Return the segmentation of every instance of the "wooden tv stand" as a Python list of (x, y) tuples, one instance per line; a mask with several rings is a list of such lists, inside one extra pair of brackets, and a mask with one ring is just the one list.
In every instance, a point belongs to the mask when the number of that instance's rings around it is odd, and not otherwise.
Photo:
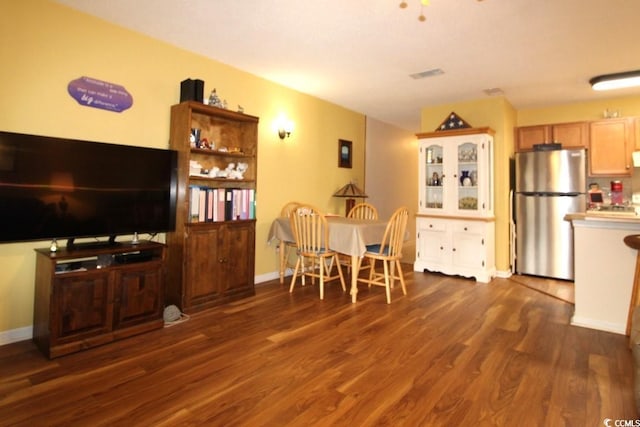
[(48, 358), (53, 358), (163, 327), (163, 312), (164, 264), (166, 248), (164, 244), (144, 241), (134, 245), (129, 242), (119, 243), (110, 246), (67, 249), (59, 248), (57, 252), (50, 252), (49, 248), (36, 250), (36, 264), (33, 341)]

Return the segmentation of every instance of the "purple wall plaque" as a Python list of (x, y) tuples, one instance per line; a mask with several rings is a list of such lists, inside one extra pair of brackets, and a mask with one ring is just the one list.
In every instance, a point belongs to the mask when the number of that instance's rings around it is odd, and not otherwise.
[(70, 81), (68, 85), (68, 92), (80, 105), (108, 110), (108, 111), (121, 112), (131, 107), (133, 103), (132, 97), (123, 86), (83, 76), (77, 79)]

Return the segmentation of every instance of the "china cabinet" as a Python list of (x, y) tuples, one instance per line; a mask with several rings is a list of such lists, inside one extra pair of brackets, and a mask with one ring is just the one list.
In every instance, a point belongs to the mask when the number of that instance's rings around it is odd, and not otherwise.
[[(257, 172), (257, 153), (258, 117), (192, 101), (188, 101), (172, 106), (171, 111), (170, 147), (178, 151), (178, 196), (175, 231), (167, 234), (167, 276), (166, 299), (168, 304), (174, 304), (187, 314), (254, 294), (255, 226), (255, 196)], [(240, 164), (244, 165), (241, 174), (238, 168)]]
[(419, 203), (416, 227), (417, 236), (415, 271), (427, 270), (476, 278), (477, 281), (488, 282), (495, 273), (495, 219), (493, 213), (493, 131), (489, 128), (470, 128), (418, 134), (419, 144)]

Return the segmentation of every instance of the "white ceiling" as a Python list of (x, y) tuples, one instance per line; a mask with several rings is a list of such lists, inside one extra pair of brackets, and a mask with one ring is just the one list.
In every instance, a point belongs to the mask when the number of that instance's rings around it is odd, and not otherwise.
[[(639, 88), (604, 93), (592, 91), (587, 80), (597, 75), (640, 69), (640, 0), (432, 0), (424, 10), (426, 22), (419, 22), (420, 0), (409, 0), (407, 9), (399, 9), (399, 0), (81, 0), (55, 0), (60, 3), (171, 44), (203, 55), (283, 85), (412, 131), (420, 131), (420, 111), (422, 107), (478, 99), (488, 96), (484, 90), (498, 88), (516, 109), (640, 94)], [(435, 68), (443, 69), (444, 74), (420, 80), (413, 79), (408, 75)]]

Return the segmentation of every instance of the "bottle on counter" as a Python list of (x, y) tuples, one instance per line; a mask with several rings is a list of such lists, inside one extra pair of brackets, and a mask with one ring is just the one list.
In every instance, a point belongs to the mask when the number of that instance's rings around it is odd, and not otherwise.
[(611, 204), (614, 205), (623, 205), (624, 201), (623, 200), (623, 185), (621, 181), (617, 180), (613, 181), (611, 181)]

